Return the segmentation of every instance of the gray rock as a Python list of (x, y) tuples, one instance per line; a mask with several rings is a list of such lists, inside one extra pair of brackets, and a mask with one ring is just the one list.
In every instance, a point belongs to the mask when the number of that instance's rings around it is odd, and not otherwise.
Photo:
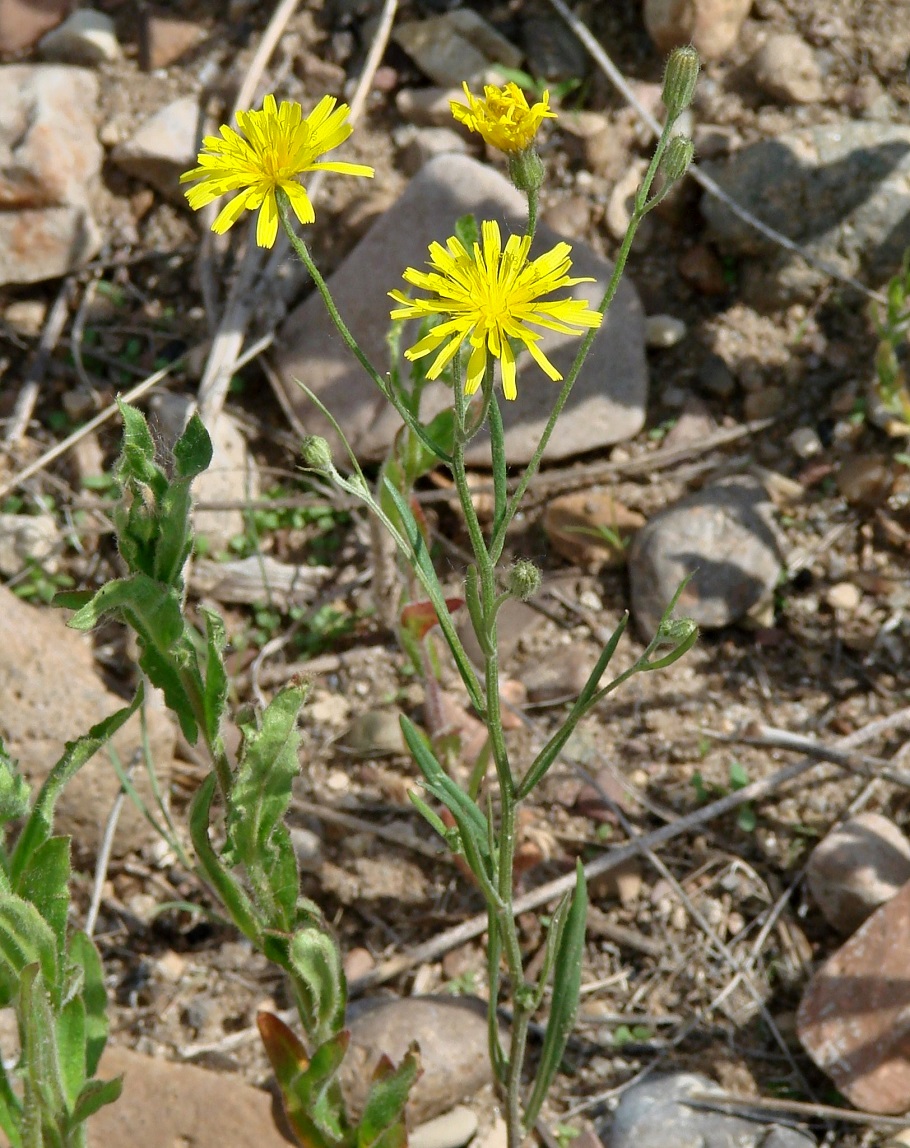
[(64, 22), (41, 38), (38, 47), (39, 53), (46, 60), (85, 66), (92, 66), (119, 59), (121, 51), (112, 20), (105, 13), (89, 8), (80, 8), (73, 12)]
[(452, 127), (455, 123), (451, 109), (451, 101), (464, 102), (465, 97), (461, 87), (441, 87), (434, 86), (423, 88), (402, 88), (395, 97), (396, 109), (405, 121), (423, 127)]
[(529, 703), (537, 705), (556, 704), (570, 699), (574, 700), (582, 690), (595, 663), (595, 658), (573, 643), (545, 653), (520, 672), (520, 677), (526, 688)]
[(0, 283), (30, 283), (67, 274), (95, 255), (102, 241), (89, 207), (97, 185), (103, 154), (94, 129), (99, 86), (96, 75), (84, 69), (54, 65), (0, 65), (0, 206)]
[(397, 1064), (414, 1040), (418, 1043), (423, 1071), (411, 1092), (407, 1108), (408, 1124), (413, 1127), (433, 1118), (472, 1096), (493, 1079), (488, 1055), (486, 1005), (476, 998), (428, 996), (369, 1002), (349, 1016), (351, 1043), (340, 1074), (345, 1095), (356, 1111), (362, 1106), (374, 1066), (383, 1052)]
[(812, 103), (822, 99), (824, 93), (821, 70), (810, 46), (796, 34), (783, 33), (769, 35), (750, 61), (753, 76), (757, 85), (772, 98), (787, 103)]
[[(447, 155), (428, 162), (394, 206), (372, 228), (331, 278), (329, 284), (342, 316), (377, 369), (386, 370), (390, 302), (385, 292), (402, 285), (401, 274), (407, 266), (424, 267), (430, 241), (446, 241), (459, 217), (473, 211), (479, 219), (496, 218), (507, 233), (524, 227), (525, 198), (499, 173), (467, 157)], [(334, 415), (361, 461), (384, 459), (401, 421), (343, 345), (315, 293), (291, 314), (280, 332), (276, 366), (289, 400), (309, 431), (326, 436), (340, 458), (340, 444), (334, 431), (295, 384), (295, 377), (306, 383)], [(609, 316), (598, 333), (544, 458), (555, 461), (630, 438), (643, 426), (647, 386), (642, 309), (634, 288), (626, 281), (621, 284)], [(554, 385), (525, 354), (518, 369), (518, 400), (503, 404), (507, 454), (512, 464), (526, 463), (535, 449), (557, 393)], [(582, 243), (573, 246), (573, 274), (596, 279), (572, 290), (597, 304), (611, 272), (611, 265)], [(546, 332), (539, 345), (563, 374), (569, 369), (579, 344), (579, 338)], [(426, 389), (423, 410), (427, 417), (450, 405), (449, 390), (439, 383)], [(490, 460), (487, 442), (479, 436), (469, 447), (467, 458), (472, 465)], [(536, 236), (535, 253), (549, 249), (560, 237), (541, 225)], [(416, 341), (416, 323), (405, 329), (404, 348)]]
[(589, 68), (589, 58), (578, 38), (562, 19), (553, 12), (549, 5), (540, 3), (522, 5), (521, 44), (527, 58), (527, 70), (531, 75), (552, 81), (579, 80), (585, 77)]
[(696, 1093), (715, 1093), (721, 1097), (724, 1091), (707, 1077), (694, 1073), (679, 1072), (660, 1076), (655, 1075), (624, 1092), (612, 1120), (601, 1133), (609, 1148), (767, 1148), (771, 1143), (776, 1148), (815, 1148), (815, 1139), (798, 1130), (769, 1122), (758, 1113), (754, 1119), (691, 1106), (686, 1103), (686, 1098)]
[[(66, 628), (62, 612), (39, 610), (22, 602), (6, 588), (0, 587), (0, 738), (31, 784), (40, 785), (62, 753), (65, 744), (124, 705), (124, 699), (108, 689), (96, 672), (91, 637)], [(66, 786), (57, 807), (56, 830), (72, 835), (78, 848), (93, 852), (99, 844), (106, 819), (121, 786), (106, 752), (102, 750), (91, 759)], [(175, 730), (165, 712), (153, 703), (148, 709), (150, 745), (162, 790), (166, 792), (175, 743)], [(123, 806), (114, 845), (117, 857), (136, 850), (157, 837), (131, 801)], [(127, 765), (141, 744), (139, 719), (137, 714), (112, 740), (120, 760)], [(138, 789), (151, 802), (151, 796), (144, 769), (139, 768), (133, 777)]]
[(772, 523), (770, 502), (762, 485), (753, 478), (741, 477), (714, 484), (657, 514), (635, 537), (628, 562), (633, 615), (643, 635), (652, 636), (665, 609), (684, 577), (692, 576), (677, 605), (676, 615), (692, 618), (700, 627), (712, 629), (730, 625), (761, 605), (774, 588), (782, 562)]
[(463, 135), (448, 127), (428, 127), (420, 128), (408, 127), (396, 141), (401, 148), (402, 169), (409, 175), (415, 175), (429, 161), (439, 156), (453, 154), (467, 154), (468, 145)]
[(498, 64), (515, 69), (522, 61), (522, 53), (477, 13), (470, 8), (460, 8), (434, 17), (404, 22), (395, 29), (392, 37), (436, 85), (461, 87), (462, 82), (475, 83), (482, 80), (490, 67)]
[(188, 96), (173, 101), (142, 124), (132, 136), (118, 145), (111, 153), (111, 160), (126, 173), (151, 185), (172, 202), (186, 206), (186, 200), (178, 180), (180, 175), (194, 166), (199, 144), (200, 109), (196, 97)]
[[(910, 214), (907, 191), (910, 174), (910, 126), (877, 122), (842, 120), (832, 124), (795, 130), (745, 147), (722, 163), (704, 165), (728, 195), (772, 226), (836, 268), (853, 275), (864, 273), (877, 282), (894, 273), (910, 240)], [(747, 279), (751, 298), (759, 305), (773, 305), (812, 294), (826, 276), (776, 248), (731, 213), (718, 200), (705, 195), (701, 205), (712, 235), (724, 249), (742, 255), (762, 256)]]
[(853, 933), (880, 906), (897, 894), (903, 885), (910, 881), (910, 842), (892, 821), (877, 813), (861, 813), (831, 831), (813, 850), (808, 866), (807, 877), (810, 892), (829, 923), (844, 935)]
[(56, 571), (57, 565), (54, 556), (61, 546), (60, 532), (53, 516), (46, 513), (36, 515), (0, 514), (0, 573), (9, 577), (16, 575), (30, 562), (38, 563), (50, 572)]
[(699, 368), (697, 377), (700, 385), (707, 392), (720, 398), (726, 398), (731, 397), (736, 388), (736, 381), (730, 369), (725, 361), (721, 356), (710, 352), (705, 358)]

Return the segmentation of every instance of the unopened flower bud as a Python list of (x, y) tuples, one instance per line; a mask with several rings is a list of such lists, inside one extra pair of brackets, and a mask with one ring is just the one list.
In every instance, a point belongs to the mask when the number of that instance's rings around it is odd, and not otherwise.
[(515, 187), (524, 192), (538, 191), (543, 182), (545, 171), (543, 163), (533, 146), (522, 151), (509, 154), (509, 170), (510, 178)]
[(674, 49), (670, 54), (665, 71), (662, 94), (662, 100), (672, 118), (677, 117), (692, 101), (699, 72), (699, 56), (691, 45)]
[(534, 595), (541, 586), (541, 574), (538, 568), (531, 562), (527, 560), (518, 560), (511, 567), (509, 573), (509, 591), (512, 596), (521, 600), (525, 601)]
[(694, 145), (691, 140), (684, 136), (676, 136), (669, 142), (660, 167), (666, 188), (680, 180), (686, 173), (694, 157)]
[(679, 646), (692, 638), (693, 634), (697, 634), (698, 630), (697, 622), (690, 618), (669, 619), (662, 623), (658, 630), (657, 639), (661, 644)]
[(320, 436), (310, 436), (303, 437), (301, 444), (301, 451), (304, 462), (308, 468), (316, 471), (323, 472), (330, 470), (333, 465), (332, 454), (327, 440)]

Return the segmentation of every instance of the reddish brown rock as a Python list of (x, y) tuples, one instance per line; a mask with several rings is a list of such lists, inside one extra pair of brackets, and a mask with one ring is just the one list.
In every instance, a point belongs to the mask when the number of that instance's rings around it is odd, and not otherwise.
[(269, 1093), (243, 1083), (236, 1075), (215, 1073), (195, 1066), (149, 1057), (128, 1049), (109, 1047), (102, 1058), (99, 1074), (103, 1079), (124, 1074), (124, 1089), (118, 1101), (100, 1110), (88, 1123), (90, 1143), (101, 1145), (129, 1145), (133, 1148), (175, 1148), (179, 1145), (191, 1145), (195, 1148), (225, 1148), (229, 1145), (254, 1145), (258, 1148), (287, 1148), (289, 1141), (277, 1129), (273, 1115), (273, 1099)]
[(713, 296), (725, 294), (728, 289), (722, 264), (714, 251), (709, 245), (700, 243), (695, 245), (680, 256), (677, 266), (681, 277), (695, 290), (704, 295)]
[(179, 59), (199, 44), (205, 35), (205, 30), (196, 22), (171, 16), (162, 12), (145, 11), (140, 28), (140, 59), (143, 70), (150, 71), (166, 67)]
[(43, 35), (55, 27), (66, 17), (72, 5), (70, 0), (0, 0), (0, 55), (18, 53), (32, 48)]
[[(10, 591), (0, 586), (0, 737), (26, 777), (36, 786), (41, 784), (64, 750), (64, 743), (86, 732), (93, 725), (122, 707), (126, 701), (108, 688), (96, 672), (91, 636), (67, 629), (62, 611), (40, 610), (21, 601)], [(56, 829), (72, 835), (77, 846), (90, 851), (96, 848), (120, 784), (107, 752), (101, 751), (86, 763), (64, 789), (57, 807)], [(149, 706), (149, 739), (161, 786), (166, 791), (175, 742), (175, 729), (159, 707)], [(133, 803), (124, 803), (115, 840), (114, 854), (120, 856), (158, 838)], [(120, 761), (128, 765), (141, 743), (140, 718), (136, 714), (112, 739)], [(152, 794), (143, 768), (134, 775), (139, 790), (148, 802)]]
[[(895, 824), (880, 814), (867, 812), (850, 819), (827, 835), (814, 849), (809, 861), (807, 876), (808, 885), (814, 899), (831, 925), (843, 934), (851, 934), (880, 906), (892, 898), (910, 879), (910, 842)], [(828, 605), (834, 605), (834, 590), (840, 590), (841, 608), (847, 608), (847, 591), (858, 597), (851, 600), (858, 601), (859, 589), (851, 583), (842, 583), (828, 593)]]
[(604, 489), (592, 488), (557, 497), (549, 503), (544, 515), (543, 526), (552, 548), (569, 562), (595, 572), (607, 567), (621, 566), (625, 562), (626, 548), (631, 537), (646, 521), (639, 512), (627, 508), (615, 500), (611, 492)]
[(839, 1090), (858, 1108), (879, 1114), (899, 1114), (910, 1108), (910, 978), (907, 957), (910, 947), (910, 882), (895, 897), (880, 908), (814, 975), (803, 997), (797, 1016), (797, 1031), (802, 1044), (818, 1066), (829, 1075)]
[(752, 0), (644, 0), (644, 21), (650, 37), (660, 52), (665, 54), (675, 47), (691, 43), (703, 59), (715, 59), (723, 56), (736, 42), (743, 22), (752, 4)]

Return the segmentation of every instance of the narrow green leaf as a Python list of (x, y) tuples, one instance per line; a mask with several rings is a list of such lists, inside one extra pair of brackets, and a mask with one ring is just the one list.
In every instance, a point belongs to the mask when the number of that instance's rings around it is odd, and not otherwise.
[(183, 586), (182, 572), (192, 547), (193, 534), (191, 518), (192, 506), (191, 479), (186, 478), (170, 482), (160, 500), (157, 514), (152, 575), (155, 580), (181, 591)]
[[(293, 872), (293, 898), (288, 902), (289, 876), (286, 865), (277, 864), (282, 860), (282, 851), (275, 835), (290, 802), (292, 784), (299, 771), (298, 753), (300, 736), (297, 726), (298, 717), (306, 692), (306, 687), (291, 686), (278, 693), (261, 715), (261, 724), (258, 730), (246, 729), (242, 754), (228, 802), (227, 831), (231, 845), (238, 861), (246, 867), (257, 894), (266, 883), (277, 907), (289, 908), (282, 921), (270, 921), (271, 927), (293, 928), (293, 907), (296, 901), (296, 861)], [(294, 852), (284, 850), (284, 860)]]
[(24, 1132), (23, 1139), (26, 1146), (53, 1144), (55, 1139), (61, 1143), (67, 1117), (67, 1104), (55, 1042), (54, 1016), (38, 963), (23, 968), (20, 980), (19, 1016), (22, 1045)]
[(85, 1039), (86, 1077), (94, 1076), (107, 1041), (109, 1022), (107, 1010), (107, 996), (101, 959), (91, 937), (79, 930), (70, 937), (69, 958), (82, 970), (82, 998), (85, 1009)]
[(14, 892), (33, 904), (53, 932), (56, 939), (58, 961), (62, 966), (66, 945), (67, 917), (70, 903), (69, 882), (71, 874), (70, 859), (70, 839), (66, 837), (50, 837), (34, 850), (28, 858), (13, 888)]
[(559, 1066), (574, 1023), (579, 1001), (588, 901), (584, 870), (580, 860), (576, 864), (577, 881), (554, 963), (552, 1003), (533, 1089), (525, 1109), (523, 1121), (526, 1129), (533, 1127)]
[(54, 766), (42, 786), (28, 819), (19, 836), (10, 864), (10, 875), (13, 882), (18, 880), (33, 853), (50, 837), (55, 805), (64, 787), (78, 771), (130, 718), (142, 701), (143, 691), (141, 685), (129, 704), (90, 728), (88, 733), (65, 745), (64, 754)]
[(0, 902), (0, 965), (4, 966), (15, 976), (21, 977), (28, 966), (35, 965), (40, 969), (46, 987), (59, 1003), (60, 971), (58, 961), (56, 939), (50, 926), (45, 922), (37, 908), (17, 895), (7, 895)]
[(7, 822), (22, 819), (28, 810), (31, 789), (27, 780), (18, 770), (16, 763), (8, 754), (0, 738), (0, 827)]
[(189, 821), (190, 835), (201, 868), (219, 896), (233, 923), (256, 947), (260, 947), (262, 931), (256, 910), (245, 891), (230, 871), (223, 866), (212, 848), (208, 835), (210, 808), (216, 784), (215, 775), (209, 775), (201, 784), (191, 804)]
[(473, 250), (474, 245), (479, 242), (479, 231), (476, 217), (471, 212), (460, 217), (455, 224), (455, 235), (470, 254)]
[(204, 706), (207, 736), (211, 745), (221, 745), (221, 724), (226, 708), (229, 686), (223, 658), (223, 652), (226, 642), (226, 635), (224, 621), (218, 613), (202, 607), (201, 611), (205, 620), (206, 634), (206, 652), (204, 694)]
[(82, 998), (76, 995), (66, 1003), (56, 1017), (56, 1042), (61, 1075), (61, 1080), (69, 1109), (74, 1106), (86, 1081), (86, 1041), (85, 1008)]
[(134, 481), (151, 487), (159, 495), (165, 481), (164, 476), (155, 463), (155, 445), (145, 417), (138, 408), (124, 403), (118, 399), (118, 406), (124, 426), (121, 453), (117, 463), (116, 476), (122, 486)]
[(420, 1071), (418, 1051), (415, 1042), (396, 1069), (388, 1057), (383, 1055), (377, 1064), (357, 1132), (357, 1148), (374, 1148), (395, 1125), (404, 1126), (404, 1111), (410, 1091)]
[(180, 478), (195, 478), (209, 467), (213, 454), (212, 442), (204, 423), (195, 411), (189, 420), (183, 433), (177, 441), (173, 450), (177, 473)]
[(292, 939), (289, 954), (290, 965), (299, 1006), (307, 1033), (313, 1043), (322, 1043), (343, 1028), (346, 1002), (346, 984), (339, 949), (334, 939), (322, 929), (310, 927), (297, 931)]
[(71, 1114), (69, 1127), (74, 1128), (83, 1123), (103, 1107), (114, 1102), (120, 1097), (123, 1087), (123, 1075), (104, 1081), (95, 1079), (87, 1082), (80, 1093)]

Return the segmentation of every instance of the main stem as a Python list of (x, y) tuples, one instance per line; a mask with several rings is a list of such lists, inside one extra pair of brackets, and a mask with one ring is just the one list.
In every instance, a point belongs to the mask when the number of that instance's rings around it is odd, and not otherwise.
[[(484, 715), (499, 789), (500, 805), (496, 883), (498, 905), (488, 900), (491, 928), (495, 928), (499, 938), (494, 947), (498, 961), (500, 947), (506, 959), (512, 998), (513, 1015), (509, 1053), (504, 1063), (501, 1057), (493, 1057), (494, 1067), (500, 1068), (505, 1095), (508, 1148), (520, 1148), (522, 1137), (521, 1083), (530, 1018), (521, 949), (512, 908), (517, 805), (516, 784), (511, 769), (503, 730), (499, 681), (497, 610), (501, 600), (497, 589), (494, 562), (479, 523), (467, 477), (464, 452), (469, 436), (460, 354), (454, 360), (455, 438), (452, 469), (478, 572), (484, 643)], [(490, 969), (490, 1049), (498, 1038), (498, 969)], [(493, 360), (488, 359), (483, 385), (484, 395), (491, 394)], [(502, 438), (502, 420), (490, 419), (491, 436)], [(493, 442), (494, 454), (504, 457), (503, 442)]]

